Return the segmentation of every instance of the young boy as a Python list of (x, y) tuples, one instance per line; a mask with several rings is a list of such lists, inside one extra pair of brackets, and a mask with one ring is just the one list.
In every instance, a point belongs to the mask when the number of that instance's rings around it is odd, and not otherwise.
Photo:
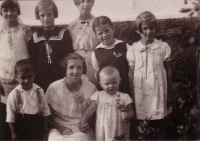
[(9, 124), (11, 132), (11, 136), (12, 140), (42, 140), (44, 137), (45, 131), (47, 131), (47, 118), (49, 114), (50, 116), (50, 111), (45, 98), (43, 90), (37, 85), (34, 82), (36, 71), (35, 67), (33, 62), (32, 62), (28, 59), (23, 59), (25, 60), (21, 60), (16, 63), (14, 69), (15, 77), (19, 84), (14, 90), (12, 90), (8, 97), (7, 102), (7, 117), (6, 121)]
[(111, 21), (108, 17), (104, 16), (100, 16), (95, 19), (92, 26), (95, 33), (97, 37), (101, 42), (96, 48), (92, 54), (91, 56), (92, 60), (92, 63), (97, 81), (98, 82), (99, 81), (98, 74), (101, 69), (102, 68), (108, 65), (114, 66), (114, 67), (118, 69), (119, 73), (120, 73), (121, 81), (119, 88), (119, 91), (125, 93), (130, 94), (129, 91), (129, 84), (128, 73), (129, 69), (127, 59), (126, 61), (126, 56), (128, 45), (122, 41), (120, 40), (115, 39), (113, 35), (114, 33), (114, 29), (113, 25)]

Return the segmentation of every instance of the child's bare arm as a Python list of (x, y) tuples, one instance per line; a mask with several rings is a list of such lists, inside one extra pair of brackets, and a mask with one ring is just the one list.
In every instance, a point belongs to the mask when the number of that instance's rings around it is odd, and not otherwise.
[(131, 104), (128, 104), (125, 108), (127, 112), (127, 117), (125, 118), (129, 119), (133, 118), (134, 114), (134, 112), (133, 108)]
[(12, 140), (16, 140), (17, 138), (17, 134), (15, 126), (15, 123), (12, 123), (10, 122), (8, 123), (11, 131), (11, 136)]
[(87, 109), (83, 115), (80, 120), (80, 124), (82, 125), (88, 121), (88, 120), (93, 114), (96, 110), (97, 109), (97, 105), (95, 101), (92, 101), (90, 105)]
[(134, 104), (135, 101), (134, 100), (134, 95), (133, 82), (134, 68), (134, 66), (129, 66), (129, 72), (128, 76), (129, 78), (130, 92), (130, 96), (132, 99)]
[(168, 98), (168, 102), (171, 102), (172, 96), (172, 74), (171, 61), (165, 61), (164, 64), (167, 74), (167, 88)]

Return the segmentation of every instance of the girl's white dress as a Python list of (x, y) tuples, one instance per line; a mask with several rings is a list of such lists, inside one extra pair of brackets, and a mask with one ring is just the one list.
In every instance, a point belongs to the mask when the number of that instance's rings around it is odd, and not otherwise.
[(81, 56), (85, 58), (86, 63), (87, 67), (87, 71), (88, 77), (91, 82), (95, 83), (94, 71), (93, 70), (91, 59), (91, 54), (92, 52), (100, 42), (99, 41), (96, 36), (94, 32), (93, 33), (92, 25), (94, 21), (95, 17), (93, 15), (90, 20), (86, 21), (83, 21), (78, 18), (72, 22), (68, 25), (68, 29), (72, 38), (73, 42), (73, 49), (74, 49), (76, 53), (80, 54)]
[(110, 95), (108, 94), (104, 91), (96, 91), (90, 98), (90, 99), (96, 102), (98, 106), (97, 108), (96, 125), (96, 131), (95, 129), (96, 135), (96, 141), (113, 141), (114, 137), (122, 135), (124, 132), (125, 134), (125, 138), (126, 140), (129, 139), (129, 123), (128, 121), (124, 121), (122, 120), (122, 116), (121, 114), (123, 109), (120, 110), (118, 107), (117, 101), (120, 101), (121, 105), (126, 106), (131, 103), (132, 103), (132, 99), (130, 98), (128, 94), (123, 94), (125, 93), (118, 92), (114, 95)]
[(167, 114), (167, 86), (166, 71), (164, 65), (164, 61), (170, 61), (171, 50), (168, 44), (159, 40), (154, 39), (154, 42), (150, 45), (148, 47), (143, 45), (143, 44), (139, 41), (133, 44), (130, 48), (127, 53), (127, 59), (129, 63), (130, 66), (134, 66), (134, 74), (133, 81), (135, 100), (136, 111), (136, 115), (137, 119), (144, 120), (142, 119), (150, 118), (153, 120), (159, 119), (163, 119)]

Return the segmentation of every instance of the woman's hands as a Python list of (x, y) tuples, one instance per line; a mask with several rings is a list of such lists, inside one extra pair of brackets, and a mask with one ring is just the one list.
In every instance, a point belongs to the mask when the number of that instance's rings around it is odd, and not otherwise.
[(80, 121), (79, 123), (79, 127), (80, 131), (84, 132), (82, 133), (87, 133), (88, 132), (90, 128), (88, 123), (86, 121), (85, 123)]

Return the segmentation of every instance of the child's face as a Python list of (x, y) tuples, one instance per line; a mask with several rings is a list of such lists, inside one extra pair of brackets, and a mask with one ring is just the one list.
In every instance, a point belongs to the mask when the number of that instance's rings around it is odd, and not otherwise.
[(142, 22), (141, 27), (141, 32), (143, 33), (140, 33), (141, 38), (144, 43), (152, 43), (154, 39), (156, 32), (156, 30), (155, 23), (151, 22)]
[(46, 9), (48, 8), (44, 9), (43, 9), (39, 11), (39, 18), (43, 26), (43, 28), (47, 30), (52, 28), (53, 26), (54, 28), (54, 21), (55, 17), (52, 9), (50, 8)]
[(35, 77), (35, 73), (32, 71), (27, 71), (23, 72), (17, 72), (16, 77), (16, 79), (24, 90), (26, 90), (26, 91), (31, 89), (33, 85)]
[(77, 9), (78, 8), (81, 15), (86, 15), (91, 14), (91, 10), (93, 6), (94, 2), (94, 0), (79, 0), (79, 5), (77, 5)]
[(17, 8), (2, 8), (1, 10), (2, 14), (2, 18), (3, 17), (5, 21), (11, 23), (12, 22), (16, 22), (18, 17), (18, 12)]
[(119, 74), (115, 73), (110, 75), (102, 74), (100, 76), (100, 85), (107, 94), (112, 95), (116, 94), (118, 90), (120, 82), (120, 79)]
[(101, 25), (98, 27), (93, 28), (95, 29), (95, 32), (97, 37), (101, 42), (102, 44), (106, 46), (110, 46), (113, 45), (114, 41), (114, 36), (113, 38), (114, 30), (107, 22), (107, 24)]
[(76, 82), (80, 80), (83, 73), (83, 62), (82, 60), (74, 59), (70, 59), (69, 61), (68, 59), (68, 64), (66, 70), (66, 78), (71, 81), (74, 82)]

